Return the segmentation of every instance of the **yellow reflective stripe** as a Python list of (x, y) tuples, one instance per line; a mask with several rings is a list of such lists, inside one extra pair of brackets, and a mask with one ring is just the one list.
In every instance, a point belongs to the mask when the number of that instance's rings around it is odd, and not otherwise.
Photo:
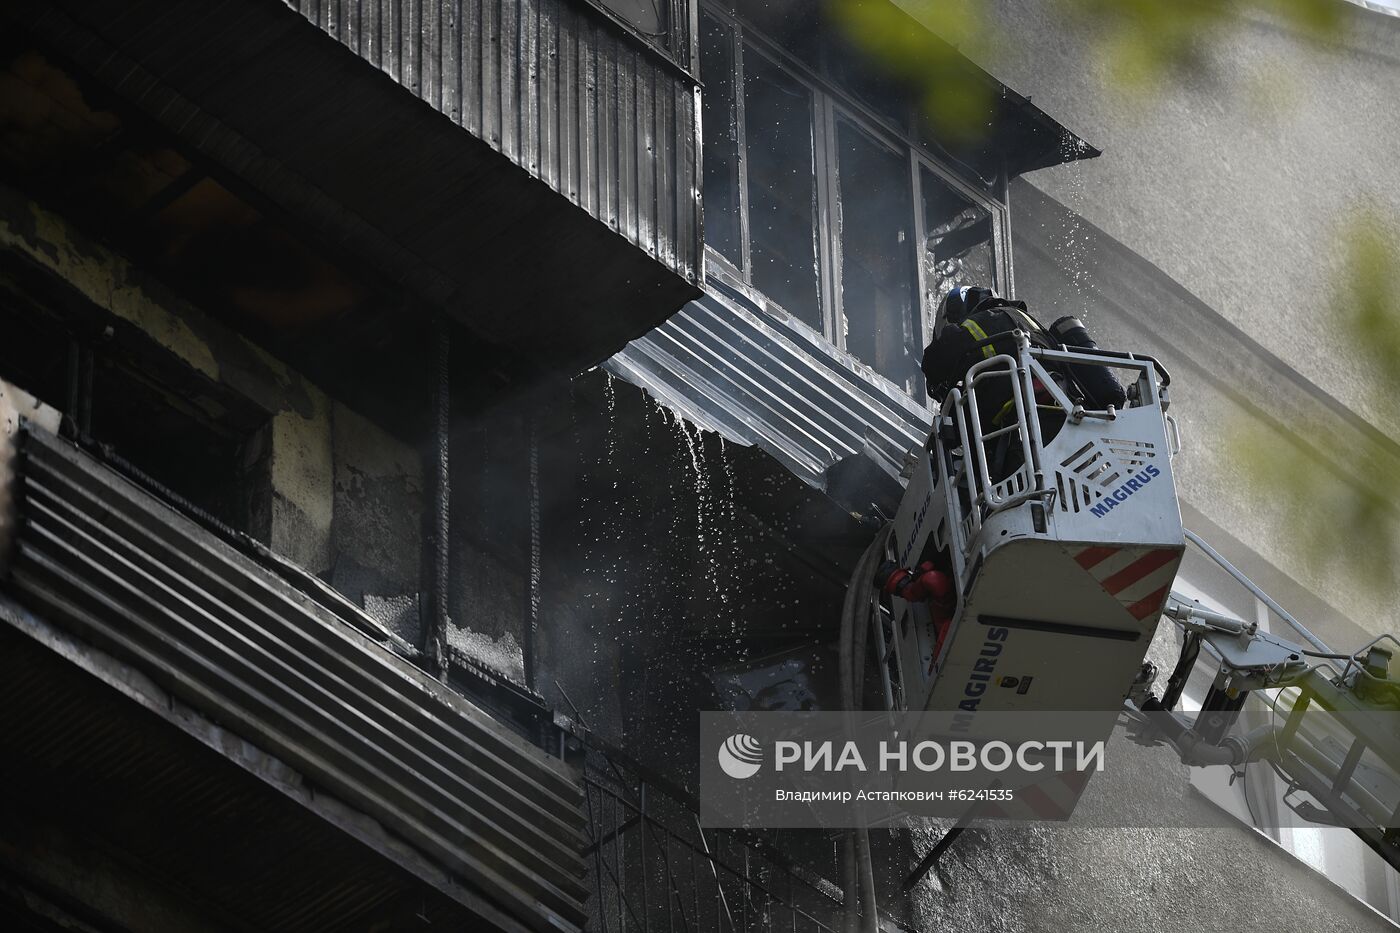
[[(962, 326), (979, 341), (987, 340), (988, 336), (982, 328), (975, 322), (969, 319), (962, 322)], [(992, 357), (994, 353), (992, 345), (988, 344), (982, 347), (982, 352), (984, 359)]]
[(1003, 421), (1008, 414), (1014, 411), (1015, 399), (1010, 399), (993, 418), (991, 423), (995, 426), (1000, 427)]

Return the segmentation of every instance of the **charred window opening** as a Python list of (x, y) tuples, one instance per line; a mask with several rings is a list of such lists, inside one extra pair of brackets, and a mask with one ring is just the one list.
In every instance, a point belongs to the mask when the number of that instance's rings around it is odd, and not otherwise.
[(816, 191), (813, 155), (813, 92), (748, 44), (744, 49), (744, 89), (751, 282), (789, 313), (818, 330), (823, 327), (817, 284), (816, 239)]
[(195, 393), (164, 375), (149, 360), (135, 359), (121, 352), (104, 352), (99, 348), (92, 357), (91, 436), (165, 487), (227, 525), (266, 542), (271, 524), (270, 441), (263, 413), (223, 392)]
[(855, 356), (907, 391), (913, 391), (922, 334), (914, 253), (913, 208), (910, 167), (907, 154), (892, 149), (845, 118), (837, 118), (841, 306), (844, 318), (846, 348)]
[(0, 278), (0, 377), (32, 394), (41, 401), (61, 411), (69, 408), (70, 381), (68, 375), (70, 367), (78, 361), (69, 359), (77, 349), (60, 323), (35, 308), (13, 291), (13, 283), (6, 278)]
[(67, 422), (167, 489), (225, 524), (264, 541), (269, 535), (271, 500), (267, 414), (248, 401), (173, 360), (133, 328), (118, 321), (52, 311), (61, 304), (37, 300), (21, 285), (7, 277), (0, 281), (0, 378), (13, 382), (65, 414)]
[[(955, 285), (976, 284), (1006, 291), (1004, 174), (990, 197), (983, 178), (959, 175), (921, 142), (902, 98), (874, 105), (871, 75), (839, 59), (852, 51), (837, 46), (827, 49), (817, 72), (757, 31), (741, 15), (706, 6), (699, 19), (703, 105), (705, 241), (713, 274), (743, 280), (775, 309), (813, 329), (875, 375), (923, 401), (919, 354), (932, 335), (934, 314), (942, 296)], [(862, 79), (853, 88), (831, 82), (848, 72)]]

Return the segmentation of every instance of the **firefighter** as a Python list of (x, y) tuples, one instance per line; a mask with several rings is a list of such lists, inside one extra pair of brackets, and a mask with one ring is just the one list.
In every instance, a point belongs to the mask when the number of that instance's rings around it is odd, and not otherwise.
[[(1027, 311), (1026, 303), (1002, 298), (986, 287), (962, 286), (953, 289), (944, 297), (939, 314), (943, 324), (933, 342), (925, 349), (921, 365), (931, 397), (940, 402), (978, 360), (1001, 354), (1015, 354), (1011, 332), (1018, 329), (1026, 333), (1032, 345), (1044, 348), (1065, 346), (1092, 350), (1097, 347), (1084, 325), (1074, 317), (1061, 317), (1047, 329)], [(1092, 409), (1123, 408), (1126, 403), (1126, 392), (1107, 367), (1081, 364), (1064, 369), (1048, 366), (1057, 377), (1074, 376), (1063, 380), (1071, 397)], [(996, 398), (995, 407), (979, 400), (979, 408), (987, 419), (1005, 420), (1002, 410), (1010, 398), (1010, 386), (1005, 379), (985, 381), (978, 389), (979, 395)]]
[[(921, 368), (926, 378), (929, 396), (940, 403), (951, 388), (962, 380), (970, 367), (980, 360), (1003, 354), (1015, 354), (1015, 344), (1010, 332), (1017, 330), (1025, 332), (1034, 346), (1049, 348), (1057, 344), (1047, 329), (1028, 313), (1025, 303), (1001, 298), (988, 288), (963, 286), (951, 290), (944, 298), (939, 312), (944, 325), (924, 352)], [(980, 382), (977, 388), (979, 409), (984, 433), (1003, 425), (1007, 418), (1014, 415), (1010, 379), (994, 378)]]
[[(1033, 347), (1050, 348), (1064, 346), (1092, 349), (1096, 346), (1081, 322), (1071, 317), (1060, 318), (1048, 329), (1029, 313), (1024, 302), (1005, 299), (984, 287), (962, 286), (950, 290), (940, 305), (941, 329), (925, 351), (921, 364), (930, 396), (939, 403), (977, 361), (1016, 351), (1012, 331), (1024, 331)], [(1126, 404), (1126, 393), (1107, 367), (1079, 364), (1069, 368), (1046, 366), (1055, 380), (1071, 399), (1093, 409), (1120, 408)], [(1002, 376), (982, 380), (977, 387), (979, 420), (984, 436), (1006, 426), (1015, 415), (1011, 378)], [(1053, 403), (1047, 388), (1035, 385), (1042, 437), (1048, 443), (1064, 423), (1065, 411)], [(1020, 453), (1010, 435), (1003, 435), (989, 452), (991, 472), (1004, 477), (1020, 462)]]

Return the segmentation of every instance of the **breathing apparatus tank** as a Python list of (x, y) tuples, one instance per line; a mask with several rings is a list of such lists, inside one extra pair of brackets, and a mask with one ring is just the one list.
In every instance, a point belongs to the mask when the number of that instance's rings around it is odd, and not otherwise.
[[(1111, 406), (1120, 410), (1127, 404), (1126, 391), (1106, 366), (1076, 364), (1065, 367), (1086, 395), (1086, 401), (1095, 408), (1105, 409)], [(1056, 320), (1048, 329), (1053, 338), (1068, 347), (1087, 349), (1097, 349), (1097, 345), (1082, 322), (1069, 315)]]

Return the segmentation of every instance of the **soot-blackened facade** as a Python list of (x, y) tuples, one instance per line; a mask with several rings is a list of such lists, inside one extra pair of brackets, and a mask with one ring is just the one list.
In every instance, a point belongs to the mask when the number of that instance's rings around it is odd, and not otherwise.
[(971, 75), (987, 90), (986, 134), (953, 146), (920, 117), (913, 92), (803, 4), (702, 5), (682, 0), (518, 0), (194, 3), (6, 0), (0, 7), (0, 552), (6, 761), (18, 762), (0, 841), (0, 914), (20, 928), (259, 929), (618, 929), (647, 917), (699, 930), (772, 919), (834, 925), (843, 895), (822, 845), (702, 832), (694, 820), (692, 714), (702, 706), (828, 702), (831, 636), (848, 569), (865, 543), (862, 514), (881, 485), (851, 459), (886, 477), (928, 417), (914, 361), (939, 289), (963, 275), (1011, 288), (1009, 180), (1022, 171), (1091, 152), (1037, 110), (921, 30), (926, 53)]

